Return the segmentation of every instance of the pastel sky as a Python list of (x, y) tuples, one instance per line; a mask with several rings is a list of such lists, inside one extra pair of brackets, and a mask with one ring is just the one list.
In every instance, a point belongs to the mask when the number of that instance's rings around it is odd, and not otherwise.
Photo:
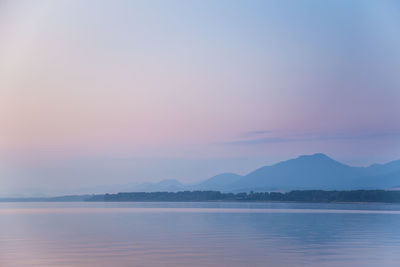
[(0, 6), (0, 194), (22, 193), (24, 188), (71, 188), (98, 185), (177, 179), (183, 182), (195, 182), (222, 172), (246, 173), (258, 167), (300, 155), (321, 152), (343, 162), (361, 166), (400, 158), (400, 1), (350, 0), (313, 1), (309, 0), (257, 1), (194, 1), (153, 0), (139, 1), (12, 1), (2, 0)]

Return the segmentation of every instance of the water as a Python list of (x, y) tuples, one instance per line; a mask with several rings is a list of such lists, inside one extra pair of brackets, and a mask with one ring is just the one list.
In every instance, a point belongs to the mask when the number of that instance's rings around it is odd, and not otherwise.
[(155, 266), (400, 266), (400, 205), (380, 204), (312, 204), (290, 203), (0, 203), (0, 266)]

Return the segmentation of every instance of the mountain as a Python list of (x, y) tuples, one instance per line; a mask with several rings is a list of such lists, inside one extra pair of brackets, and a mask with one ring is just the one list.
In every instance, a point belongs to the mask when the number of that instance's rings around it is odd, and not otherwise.
[(283, 191), (312, 189), (331, 190), (377, 189), (391, 189), (400, 188), (400, 160), (394, 161), (384, 164), (376, 164), (366, 167), (354, 167), (339, 162), (323, 154), (319, 153), (311, 155), (305, 155), (269, 166), (265, 166), (255, 170), (244, 176), (232, 173), (224, 173), (214, 176), (196, 184), (188, 185), (183, 184), (176, 180), (166, 180), (156, 183), (150, 183), (138, 184), (126, 187), (120, 191), (129, 192), (172, 192), (194, 190), (214, 190), (224, 192), (273, 191)]
[(365, 169), (372, 175), (383, 174), (387, 174), (398, 171), (400, 170), (400, 160), (395, 160), (397, 161), (392, 161), (388, 163), (384, 164), (373, 164)]
[(336, 161), (323, 154), (313, 154), (315, 155), (302, 156), (270, 166), (266, 166), (258, 169), (245, 176), (234, 184), (230, 185), (231, 190), (267, 190), (300, 189), (338, 189), (353, 188), (353, 177), (358, 177), (358, 168), (351, 167)]
[(233, 191), (247, 191), (251, 190), (258, 191), (305, 189), (339, 190), (360, 189), (385, 189), (393, 187), (398, 187), (400, 184), (400, 161), (395, 161), (387, 164), (379, 165), (375, 164), (368, 167), (353, 167), (334, 160), (323, 154), (317, 154), (301, 156), (297, 158), (278, 163), (274, 165), (260, 168), (252, 172), (240, 179), (236, 182), (227, 186), (226, 190)]
[(193, 189), (198, 190), (211, 190), (226, 191), (226, 188), (228, 188), (233, 184), (242, 178), (240, 175), (232, 173), (224, 173), (212, 177), (204, 181), (193, 186)]

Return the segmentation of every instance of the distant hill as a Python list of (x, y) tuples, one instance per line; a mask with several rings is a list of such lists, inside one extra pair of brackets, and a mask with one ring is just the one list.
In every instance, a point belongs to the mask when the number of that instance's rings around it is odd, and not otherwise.
[(388, 189), (400, 186), (400, 161), (395, 161), (385, 164), (375, 164), (368, 167), (354, 167), (338, 162), (323, 154), (318, 154), (302, 156), (297, 158), (278, 163), (274, 165), (260, 168), (248, 174), (233, 184), (226, 185), (225, 191), (247, 191), (251, 190), (258, 191), (265, 191), (280, 190), (285, 191), (299, 189), (349, 190), (352, 189)]
[[(111, 190), (107, 191), (107, 186), (95, 187), (97, 191), (109, 192), (111, 198), (117, 201), (147, 200), (152, 201), (182, 201), (186, 200), (195, 201), (222, 200), (241, 200), (250, 201), (255, 200), (270, 201), (340, 201), (383, 201), (393, 202), (393, 197), (398, 197), (398, 192), (393, 194), (386, 191), (382, 193), (381, 190), (400, 191), (400, 160), (394, 161), (384, 164), (374, 164), (367, 167), (354, 167), (339, 162), (323, 154), (319, 153), (311, 155), (305, 155), (269, 166), (265, 166), (255, 170), (244, 176), (232, 173), (223, 173), (191, 185), (185, 185), (176, 180), (170, 179), (155, 183), (150, 183), (110, 186)], [(84, 201), (89, 199), (103, 201), (104, 196), (108, 195), (86, 189), (86, 192), (94, 195), (68, 195), (59, 197), (3, 198), (0, 201)], [(252, 192), (250, 196), (244, 197), (239, 192)], [(276, 195), (278, 192), (292, 192), (292, 193)], [(331, 193), (321, 192), (322, 189)], [(274, 192), (269, 195), (264, 192)], [(123, 192), (116, 194), (111, 192)], [(156, 192), (164, 192), (162, 195)], [(350, 193), (344, 192), (354, 190)]]
[(158, 183), (146, 183), (135, 187), (131, 192), (136, 191), (149, 192), (164, 191), (175, 192), (185, 190), (214, 190), (224, 192), (277, 191), (304, 190), (310, 189), (331, 190), (377, 189), (392, 189), (400, 187), (400, 160), (390, 162), (386, 164), (376, 164), (366, 167), (354, 167), (339, 162), (331, 158), (324, 154), (319, 153), (311, 155), (305, 155), (269, 166), (265, 166), (255, 170), (247, 175), (242, 176), (232, 173), (226, 173), (220, 174), (193, 185), (184, 185), (175, 180), (165, 180)]
[(315, 155), (302, 156), (270, 166), (266, 166), (258, 169), (250, 173), (235, 183), (229, 186), (232, 191), (247, 189), (245, 190), (281, 190), (304, 189), (349, 189), (364, 185), (358, 184), (356, 179), (362, 176), (363, 168), (351, 167), (336, 161), (323, 154), (313, 154)]
[(204, 191), (208, 190), (226, 192), (248, 192), (253, 191), (257, 192), (274, 191), (309, 190), (345, 190), (368, 189), (381, 189), (392, 190), (400, 188), (400, 160), (394, 161), (384, 164), (373, 164), (367, 167), (355, 167), (344, 164), (333, 159), (324, 154), (319, 153), (311, 155), (305, 155), (269, 166), (264, 166), (251, 172), (246, 175), (240, 175), (233, 173), (223, 173), (204, 180), (195, 184), (183, 184), (177, 180), (171, 179), (164, 180), (156, 183), (148, 183), (124, 185), (105, 186), (88, 188), (77, 193), (90, 193), (143, 192), (175, 192), (188, 190), (191, 191), (197, 190)]
[(224, 191), (242, 178), (243, 176), (237, 175), (239, 174), (229, 173), (224, 173), (212, 177), (201, 182), (191, 187), (193, 188), (190, 189), (197, 190), (211, 190)]

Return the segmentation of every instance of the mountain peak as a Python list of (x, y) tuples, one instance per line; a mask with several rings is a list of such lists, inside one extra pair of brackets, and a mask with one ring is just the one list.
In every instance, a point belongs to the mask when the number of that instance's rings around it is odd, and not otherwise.
[(334, 160), (332, 159), (326, 155), (322, 153), (314, 153), (316, 154), (306, 155), (302, 155), (297, 158), (301, 159), (299, 158), (305, 158), (320, 159), (325, 159)]
[(325, 165), (334, 166), (332, 165), (341, 166), (347, 166), (347, 165), (337, 161), (322, 153), (314, 153), (316, 154), (307, 155), (303, 155), (291, 160), (285, 161), (288, 163), (292, 163), (296, 162), (296, 164), (305, 164), (313, 166), (321, 165)]

